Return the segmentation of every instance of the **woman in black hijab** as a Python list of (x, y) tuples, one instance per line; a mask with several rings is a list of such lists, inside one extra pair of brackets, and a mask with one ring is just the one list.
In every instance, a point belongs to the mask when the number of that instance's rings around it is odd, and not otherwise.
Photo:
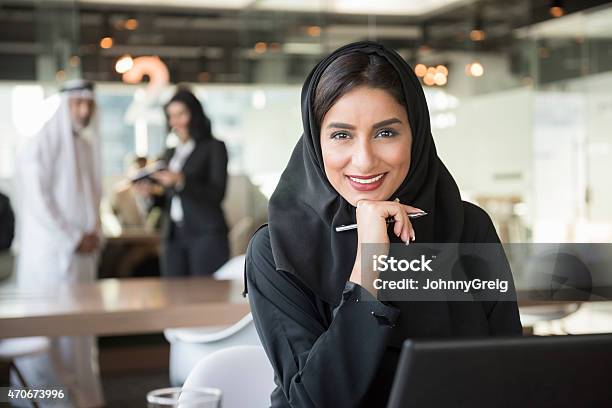
[[(260, 228), (252, 238), (247, 254), (245, 276), (251, 308), (260, 338), (274, 369), (277, 387), (271, 395), (272, 407), (331, 407), (384, 406), (387, 401), (402, 343), (407, 338), (428, 338), (501, 335), (521, 335), (521, 327), (516, 302), (380, 302), (360, 284), (360, 243), (397, 243), (411, 241), (430, 243), (498, 243), (499, 239), (488, 215), (479, 207), (462, 201), (455, 182), (437, 155), (431, 132), (427, 105), (421, 85), (410, 66), (394, 51), (372, 42), (359, 42), (342, 47), (320, 62), (308, 76), (302, 90), (302, 113), (304, 133), (297, 144), (269, 204), (269, 224)], [(336, 226), (357, 223), (357, 230), (337, 232)], [(406, 214), (426, 211), (427, 215), (411, 221)], [(387, 218), (394, 218), (394, 225), (387, 227)]]

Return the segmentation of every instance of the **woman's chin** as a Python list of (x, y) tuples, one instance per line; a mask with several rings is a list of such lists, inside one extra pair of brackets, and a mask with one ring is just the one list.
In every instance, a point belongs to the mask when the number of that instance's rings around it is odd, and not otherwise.
[(354, 193), (345, 195), (344, 197), (352, 206), (356, 207), (359, 200), (363, 200), (378, 201), (386, 201), (386, 195), (381, 191), (371, 191), (369, 192), (360, 192), (357, 194)]

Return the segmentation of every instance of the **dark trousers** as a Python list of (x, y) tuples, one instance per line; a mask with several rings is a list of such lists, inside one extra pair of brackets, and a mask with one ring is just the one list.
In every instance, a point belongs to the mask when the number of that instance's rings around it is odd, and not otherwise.
[(168, 277), (189, 276), (210, 276), (229, 259), (229, 246), (227, 234), (213, 231), (202, 235), (191, 235), (186, 232), (184, 227), (172, 223), (169, 237), (165, 240), (161, 258), (161, 262), (162, 276)]

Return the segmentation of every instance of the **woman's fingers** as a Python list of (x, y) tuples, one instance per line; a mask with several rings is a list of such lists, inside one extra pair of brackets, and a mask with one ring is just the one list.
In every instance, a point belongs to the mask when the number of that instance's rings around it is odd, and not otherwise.
[(406, 216), (406, 221), (402, 237), (402, 240), (407, 244), (410, 242), (413, 235), (414, 234), (412, 225), (407, 215), (404, 213), (405, 218)]
[(402, 234), (403, 226), (403, 220), (397, 221), (397, 218), (394, 224), (394, 232), (396, 236), (400, 237), (401, 232)]
[(414, 232), (412, 225), (408, 216), (406, 206), (396, 201), (392, 202), (386, 202), (385, 214), (385, 218), (393, 217), (395, 221), (394, 230), (395, 235), (407, 243), (413, 240)]
[[(407, 239), (401, 238), (406, 242), (413, 241), (417, 238), (416, 237), (415, 231), (410, 221), (409, 217), (406, 226), (407, 230), (408, 228), (408, 237)], [(400, 204), (405, 212), (408, 214), (413, 214), (417, 213), (426, 212), (425, 211), (419, 208), (403, 204)]]
[(357, 204), (357, 219), (359, 227), (360, 240), (375, 242), (382, 242), (387, 239), (385, 231), (387, 231), (387, 220), (393, 218), (394, 223), (393, 230), (394, 234), (407, 244), (411, 241), (415, 241), (415, 232), (408, 214), (423, 212), (421, 209), (403, 204), (397, 201), (380, 201), (360, 200)]
[(399, 213), (402, 215), (401, 238), (407, 245), (410, 241), (414, 241), (415, 237), (415, 232), (409, 217), (408, 218), (408, 214), (412, 213), (420, 212), (423, 211), (417, 208), (402, 204), (397, 203), (400, 207)]

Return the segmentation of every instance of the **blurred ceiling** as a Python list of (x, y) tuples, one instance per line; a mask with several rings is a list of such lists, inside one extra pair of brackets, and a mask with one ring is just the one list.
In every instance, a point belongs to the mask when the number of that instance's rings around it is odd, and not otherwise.
[(435, 10), (458, 3), (468, 3), (474, 0), (421, 0), (417, 1), (395, 0), (389, 0), (378, 2), (373, 2), (369, 0), (229, 0), (225, 1), (215, 0), (81, 0), (80, 3), (101, 4), (115, 6), (119, 5), (144, 7), (157, 6), (180, 8), (193, 8), (249, 10), (268, 10), (294, 12), (357, 14), (396, 15), (422, 15)]
[[(67, 61), (80, 67), (84, 77), (101, 81), (119, 81), (121, 77), (113, 68), (119, 56), (159, 55), (168, 66), (173, 82), (206, 82), (243, 83), (258, 82), (299, 83), (322, 55), (348, 42), (364, 39), (374, 39), (398, 49), (412, 64), (424, 58), (434, 61), (449, 52), (504, 53), (514, 60), (513, 69), (524, 69), (522, 43), (535, 35), (529, 29), (551, 20), (549, 2), (542, 0), (421, 0), (417, 1), (391, 0), (374, 2), (361, 0), (295, 0), (79, 0), (0, 0), (0, 79), (40, 79), (43, 71), (66, 69)], [(561, 25), (557, 32), (565, 32), (564, 20), (578, 27), (582, 22), (570, 22), (575, 13), (611, 2), (597, 0), (565, 1), (566, 16), (553, 22)], [(483, 41), (472, 41), (469, 36), (475, 28), (487, 33)], [(99, 43), (105, 37), (112, 37), (112, 47), (104, 49)], [(608, 29), (612, 26), (600, 23)]]

